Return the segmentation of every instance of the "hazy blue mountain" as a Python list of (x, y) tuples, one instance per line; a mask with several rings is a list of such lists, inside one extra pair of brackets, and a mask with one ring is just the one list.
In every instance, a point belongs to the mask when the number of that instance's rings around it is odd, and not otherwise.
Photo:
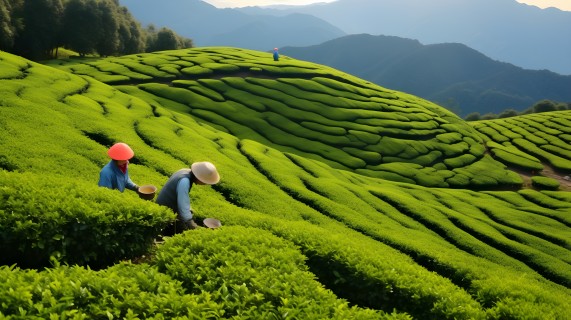
[(546, 69), (562, 74), (571, 74), (571, 13), (555, 9), (543, 9), (519, 3), (514, 0), (339, 0), (326, 4), (275, 9), (244, 8), (241, 12), (261, 13), (281, 15), (296, 12), (310, 14), (323, 19), (340, 28), (348, 34), (358, 34), (362, 33), (390, 35), (419, 40), (424, 43), (436, 43), (455, 42), (465, 44), (495, 59), (508, 62), (529, 69)]
[(120, 0), (121, 5), (127, 7), (134, 17), (144, 25), (153, 24), (158, 27), (168, 27), (184, 37), (193, 39), (196, 46), (231, 46), (265, 51), (286, 45), (303, 46), (319, 43), (345, 35), (340, 29), (322, 20), (308, 14), (290, 13), (279, 16), (251, 14), (232, 9), (219, 9), (200, 0)]
[(540, 100), (547, 99), (567, 102), (571, 102), (571, 76), (564, 76), (548, 71), (526, 70), (511, 64), (495, 61), (481, 53), (462, 44), (451, 43), (423, 45), (419, 41), (391, 36), (376, 36), (362, 34), (343, 37), (317, 45), (305, 47), (281, 47), (280, 52), (285, 55), (330, 66), (365, 79), (385, 87), (414, 94), (443, 105), (462, 116), (472, 112), (479, 112), (483, 114), (490, 112), (498, 113), (508, 108), (523, 110)]

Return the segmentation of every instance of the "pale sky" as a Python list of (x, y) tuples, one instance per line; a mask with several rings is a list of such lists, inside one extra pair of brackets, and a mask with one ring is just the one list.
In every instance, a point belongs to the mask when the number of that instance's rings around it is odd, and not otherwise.
[(202, 0), (208, 3), (219, 8), (230, 8), (252, 6), (257, 6), (280, 5), (305, 5), (314, 3), (325, 2), (332, 2), (335, 0)]
[[(321, 2), (331, 2), (335, 0), (202, 0), (219, 8), (230, 8), (252, 6), (284, 5), (304, 5)], [(571, 11), (571, 0), (516, 0), (518, 2), (536, 6), (541, 8), (554, 7), (567, 11)]]
[(517, 0), (518, 2), (536, 6), (542, 8), (553, 7), (558, 8), (561, 10), (567, 11), (571, 11), (571, 0)]

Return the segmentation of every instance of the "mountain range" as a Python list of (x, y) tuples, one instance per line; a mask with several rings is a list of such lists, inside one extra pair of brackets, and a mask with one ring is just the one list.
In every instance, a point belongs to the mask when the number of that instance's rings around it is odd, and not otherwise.
[(317, 45), (305, 47), (285, 47), (280, 49), (280, 53), (296, 58), (330, 66), (386, 87), (414, 94), (442, 105), (463, 116), (473, 112), (486, 113), (495, 113), (510, 108), (521, 111), (540, 100), (549, 98), (558, 101), (571, 101), (571, 76), (564, 76), (545, 70), (526, 70), (508, 63), (496, 61), (465, 45), (456, 43), (447, 43), (424, 45), (415, 40), (391, 36), (374, 36), (367, 34), (361, 34), (342, 37)]
[(121, 5), (126, 6), (141, 23), (169, 27), (181, 35), (192, 38), (197, 46), (231, 46), (259, 50), (267, 50), (274, 47), (315, 45), (344, 35), (366, 33), (374, 35), (386, 35), (417, 39), (425, 44), (446, 43), (462, 43), (485, 54), (493, 59), (507, 62), (528, 69), (544, 69), (571, 76), (571, 13), (552, 8), (541, 9), (511, 0), (437, 0), (428, 2), (419, 0), (342, 0), (305, 6), (251, 7), (236, 9), (219, 9), (200, 0), (120, 0)]
[(168, 27), (181, 35), (192, 39), (196, 46), (231, 46), (265, 51), (286, 45), (303, 46), (316, 44), (345, 35), (342, 30), (312, 15), (293, 13), (278, 16), (261, 14), (251, 14), (232, 9), (219, 9), (207, 3), (197, 0), (169, 0), (165, 1), (149, 0), (120, 0), (121, 5), (126, 7), (144, 25), (153, 24), (159, 27)]
[(338, 0), (327, 4), (274, 9), (244, 8), (243, 12), (283, 15), (294, 12), (308, 14), (322, 19), (338, 27), (348, 34), (368, 33), (375, 35), (381, 34), (416, 39), (426, 44), (454, 42), (462, 43), (495, 59), (515, 64), (527, 69), (546, 69), (562, 74), (571, 75), (571, 13), (552, 8), (544, 9), (520, 3), (514, 0), (437, 0), (433, 1), (413, 0)]

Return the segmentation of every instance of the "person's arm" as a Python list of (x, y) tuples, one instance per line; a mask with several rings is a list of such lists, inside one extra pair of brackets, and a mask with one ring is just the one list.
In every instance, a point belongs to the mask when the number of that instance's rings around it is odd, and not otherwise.
[(132, 181), (128, 174), (125, 187), (128, 189), (138, 192), (138, 190), (139, 186)]
[(190, 180), (187, 178), (182, 178), (178, 183), (176, 188), (177, 194), (177, 201), (178, 213), (183, 221), (188, 221), (192, 219), (193, 215), (190, 202), (190, 198), (189, 194), (190, 188)]

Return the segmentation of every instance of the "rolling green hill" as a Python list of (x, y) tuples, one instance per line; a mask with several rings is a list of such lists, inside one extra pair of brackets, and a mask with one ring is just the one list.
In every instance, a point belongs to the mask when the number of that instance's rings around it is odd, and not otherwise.
[(173, 51), (151, 55), (135, 55), (118, 58), (76, 63), (68, 61), (54, 66), (66, 71), (92, 77), (147, 102), (191, 115), (241, 139), (250, 139), (282, 151), (321, 161), (335, 167), (374, 177), (429, 186), (494, 188), (521, 184), (521, 179), (488, 156), (477, 132), (455, 115), (432, 103), (404, 93), (386, 89), (327, 67), (285, 57), (277, 64), (264, 53), (244, 50), (227, 51), (213, 48), (202, 48), (189, 51)]
[[(0, 198), (1, 252), (0, 317), (130, 318), (234, 319), (565, 319), (571, 306), (571, 196), (570, 192), (521, 188), (524, 179), (508, 168), (527, 160), (520, 168), (537, 170), (571, 160), (556, 139), (568, 142), (564, 128), (571, 115), (566, 112), (512, 118), (510, 124), (493, 121), (475, 123), (473, 127), (435, 104), (401, 92), (385, 89), (327, 67), (287, 58), (275, 63), (269, 53), (229, 48), (203, 48), (105, 59), (57, 61), (45, 66), (0, 51)], [(99, 170), (107, 162), (106, 149), (116, 141), (127, 142), (136, 152), (129, 171), (135, 183), (162, 186), (171, 173), (196, 161), (213, 161), (221, 172), (221, 183), (212, 187), (194, 187), (191, 195), (197, 218), (216, 217), (224, 226), (215, 230), (200, 228), (170, 238), (155, 246), (152, 240), (172, 217), (164, 208), (129, 194), (96, 187)]]

